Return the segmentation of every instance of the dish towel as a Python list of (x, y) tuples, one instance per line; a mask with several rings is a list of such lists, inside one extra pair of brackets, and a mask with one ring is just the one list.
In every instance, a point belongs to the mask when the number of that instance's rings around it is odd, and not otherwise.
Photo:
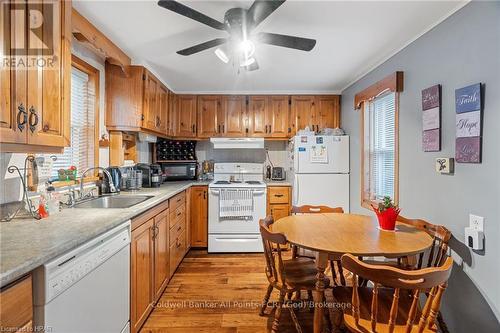
[(247, 219), (251, 219), (253, 214), (254, 207), (253, 196), (253, 191), (250, 189), (220, 189), (219, 208), (219, 218), (227, 219), (228, 218)]

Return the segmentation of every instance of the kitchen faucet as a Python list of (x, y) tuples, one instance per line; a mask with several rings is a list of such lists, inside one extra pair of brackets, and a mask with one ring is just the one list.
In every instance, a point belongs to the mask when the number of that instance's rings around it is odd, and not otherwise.
[(100, 170), (107, 176), (108, 180), (108, 184), (110, 192), (111, 193), (117, 193), (117, 191), (114, 185), (111, 175), (105, 168), (101, 167), (91, 167), (87, 169), (81, 174), (80, 181), (80, 199), (84, 198), (83, 193), (83, 183), (85, 174), (92, 170), (96, 170), (96, 169)]

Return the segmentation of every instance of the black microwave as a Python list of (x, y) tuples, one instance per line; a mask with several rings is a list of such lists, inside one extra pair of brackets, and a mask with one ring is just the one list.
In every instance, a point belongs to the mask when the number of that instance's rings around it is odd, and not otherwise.
[(188, 180), (195, 180), (196, 176), (197, 162), (193, 161), (194, 162), (166, 162), (160, 163), (163, 175), (165, 181)]

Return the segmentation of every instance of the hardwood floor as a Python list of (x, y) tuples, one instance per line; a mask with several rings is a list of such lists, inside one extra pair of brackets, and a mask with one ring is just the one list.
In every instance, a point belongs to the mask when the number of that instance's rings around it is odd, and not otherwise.
[[(269, 332), (274, 315), (269, 306), (266, 311), (268, 316), (260, 317), (258, 311), (268, 285), (264, 270), (265, 266), (265, 260), (263, 254), (209, 254), (205, 251), (192, 251), (188, 253), (172, 278), (160, 300), (143, 327), (140, 333), (207, 333), (211, 332), (232, 333), (252, 333)], [(313, 314), (306, 309), (298, 311), (298, 317), (304, 333), (312, 331), (312, 320)], [(288, 310), (283, 310), (281, 319), (280, 333), (296, 332)], [(278, 296), (275, 290), (270, 301), (276, 301)]]

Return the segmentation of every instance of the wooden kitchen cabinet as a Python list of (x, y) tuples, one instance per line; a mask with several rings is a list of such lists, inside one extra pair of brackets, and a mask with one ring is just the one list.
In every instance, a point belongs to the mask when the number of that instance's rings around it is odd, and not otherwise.
[(313, 130), (312, 126), (316, 123), (314, 106), (315, 104), (315, 96), (291, 96), (291, 111), (292, 119), (291, 123), (293, 132), (303, 129), (308, 126)]
[(283, 217), (289, 216), (291, 211), (291, 186), (269, 186), (267, 189), (267, 215), (272, 215), (275, 221)]
[(168, 128), (169, 122), (168, 122), (170, 102), (169, 100), (170, 96), (170, 92), (165, 86), (161, 85), (159, 89), (158, 103), (159, 103), (158, 111), (159, 123), (159, 130), (160, 132), (168, 135)]
[(120, 67), (106, 63), (106, 126), (108, 130), (129, 131), (139, 131), (150, 132), (156, 135), (161, 135), (166, 136), (168, 131), (168, 117), (169, 111), (165, 109), (170, 107), (169, 96), (168, 89), (150, 72), (145, 68), (141, 66), (128, 66), (126, 75)]
[(33, 308), (32, 275), (28, 275), (2, 288), (0, 292), (0, 330), (3, 332), (32, 332)]
[[(11, 69), (5, 66), (0, 69), (1, 96), (0, 125), (0, 150), (5, 152), (14, 151), (20, 152), (37, 151), (56, 152), (70, 143), (70, 95), (71, 73), (71, 1), (58, 1), (53, 3), (53, 21), (62, 23), (54, 26), (53, 54), (44, 56), (46, 65), (28, 69), (19, 65)], [(29, 19), (21, 22), (13, 22), (14, 16), (6, 15), (10, 21), (0, 27), (1, 36), (8, 36), (27, 46), (41, 43), (30, 39), (33, 35), (25, 35), (25, 31), (29, 31)], [(41, 47), (37, 54), (33, 54), (33, 48), (30, 49), (31, 54), (26, 56), (28, 48), (12, 52), (5, 46), (11, 43), (1, 43), (2, 54), (14, 56), (28, 64), (33, 62), (35, 57), (40, 61), (42, 54)], [(48, 8), (35, 1), (28, 1), (24, 4), (26, 10), (38, 10), (42, 12)], [(21, 5), (16, 3), (17, 9)]]
[(197, 109), (198, 137), (201, 138), (205, 138), (216, 137), (221, 135), (221, 128), (219, 120), (223, 118), (221, 104), (221, 95), (198, 95)]
[(291, 132), (289, 120), (290, 117), (289, 96), (277, 95), (275, 96), (249, 96), (248, 117), (248, 121), (249, 127), (248, 136), (255, 137), (280, 138), (287, 138)]
[(190, 222), (191, 228), (191, 246), (196, 247), (208, 247), (208, 186), (193, 186), (191, 189), (191, 218)]
[(131, 311), (130, 316), (132, 332), (138, 332), (151, 311), (155, 302), (157, 302), (169, 281), (172, 262), (170, 254), (170, 218), (169, 201), (166, 201), (153, 208), (137, 217), (132, 220), (131, 245), (131, 279), (130, 277)]
[(222, 98), (222, 106), (221, 115), (223, 116), (218, 119), (218, 125), (221, 129), (219, 132), (225, 137), (242, 137), (246, 136), (247, 129), (246, 122), (246, 97), (241, 95), (223, 95)]
[(340, 95), (318, 95), (315, 100), (316, 116), (315, 118), (317, 123), (315, 127), (319, 128), (319, 129), (340, 127)]
[(144, 322), (152, 309), (153, 291), (154, 252), (154, 247), (153, 240), (154, 218), (151, 218), (131, 232), (131, 277), (130, 281), (131, 293), (131, 328), (132, 332), (138, 332)]
[(197, 95), (176, 95), (175, 104), (175, 136), (185, 138), (192, 138), (196, 137), (196, 133), (197, 108)]
[(269, 96), (268, 110), (266, 113), (266, 122), (268, 125), (268, 136), (275, 138), (287, 138), (291, 132), (290, 122), (289, 119), (290, 113), (289, 96)]
[(291, 101), (291, 126), (294, 133), (299, 130), (303, 129), (308, 126), (312, 130), (318, 132), (325, 128), (331, 128), (340, 127), (340, 96), (336, 95), (320, 95), (314, 96), (292, 96)]
[(267, 136), (268, 126), (267, 120), (267, 115), (269, 108), (269, 101), (268, 96), (249, 96), (248, 113), (248, 125), (249, 129), (248, 136), (253, 137), (263, 137)]
[(153, 232), (154, 248), (154, 291), (155, 299), (158, 299), (161, 295), (168, 282), (170, 269), (169, 264), (169, 210), (167, 209), (154, 217), (154, 228)]

